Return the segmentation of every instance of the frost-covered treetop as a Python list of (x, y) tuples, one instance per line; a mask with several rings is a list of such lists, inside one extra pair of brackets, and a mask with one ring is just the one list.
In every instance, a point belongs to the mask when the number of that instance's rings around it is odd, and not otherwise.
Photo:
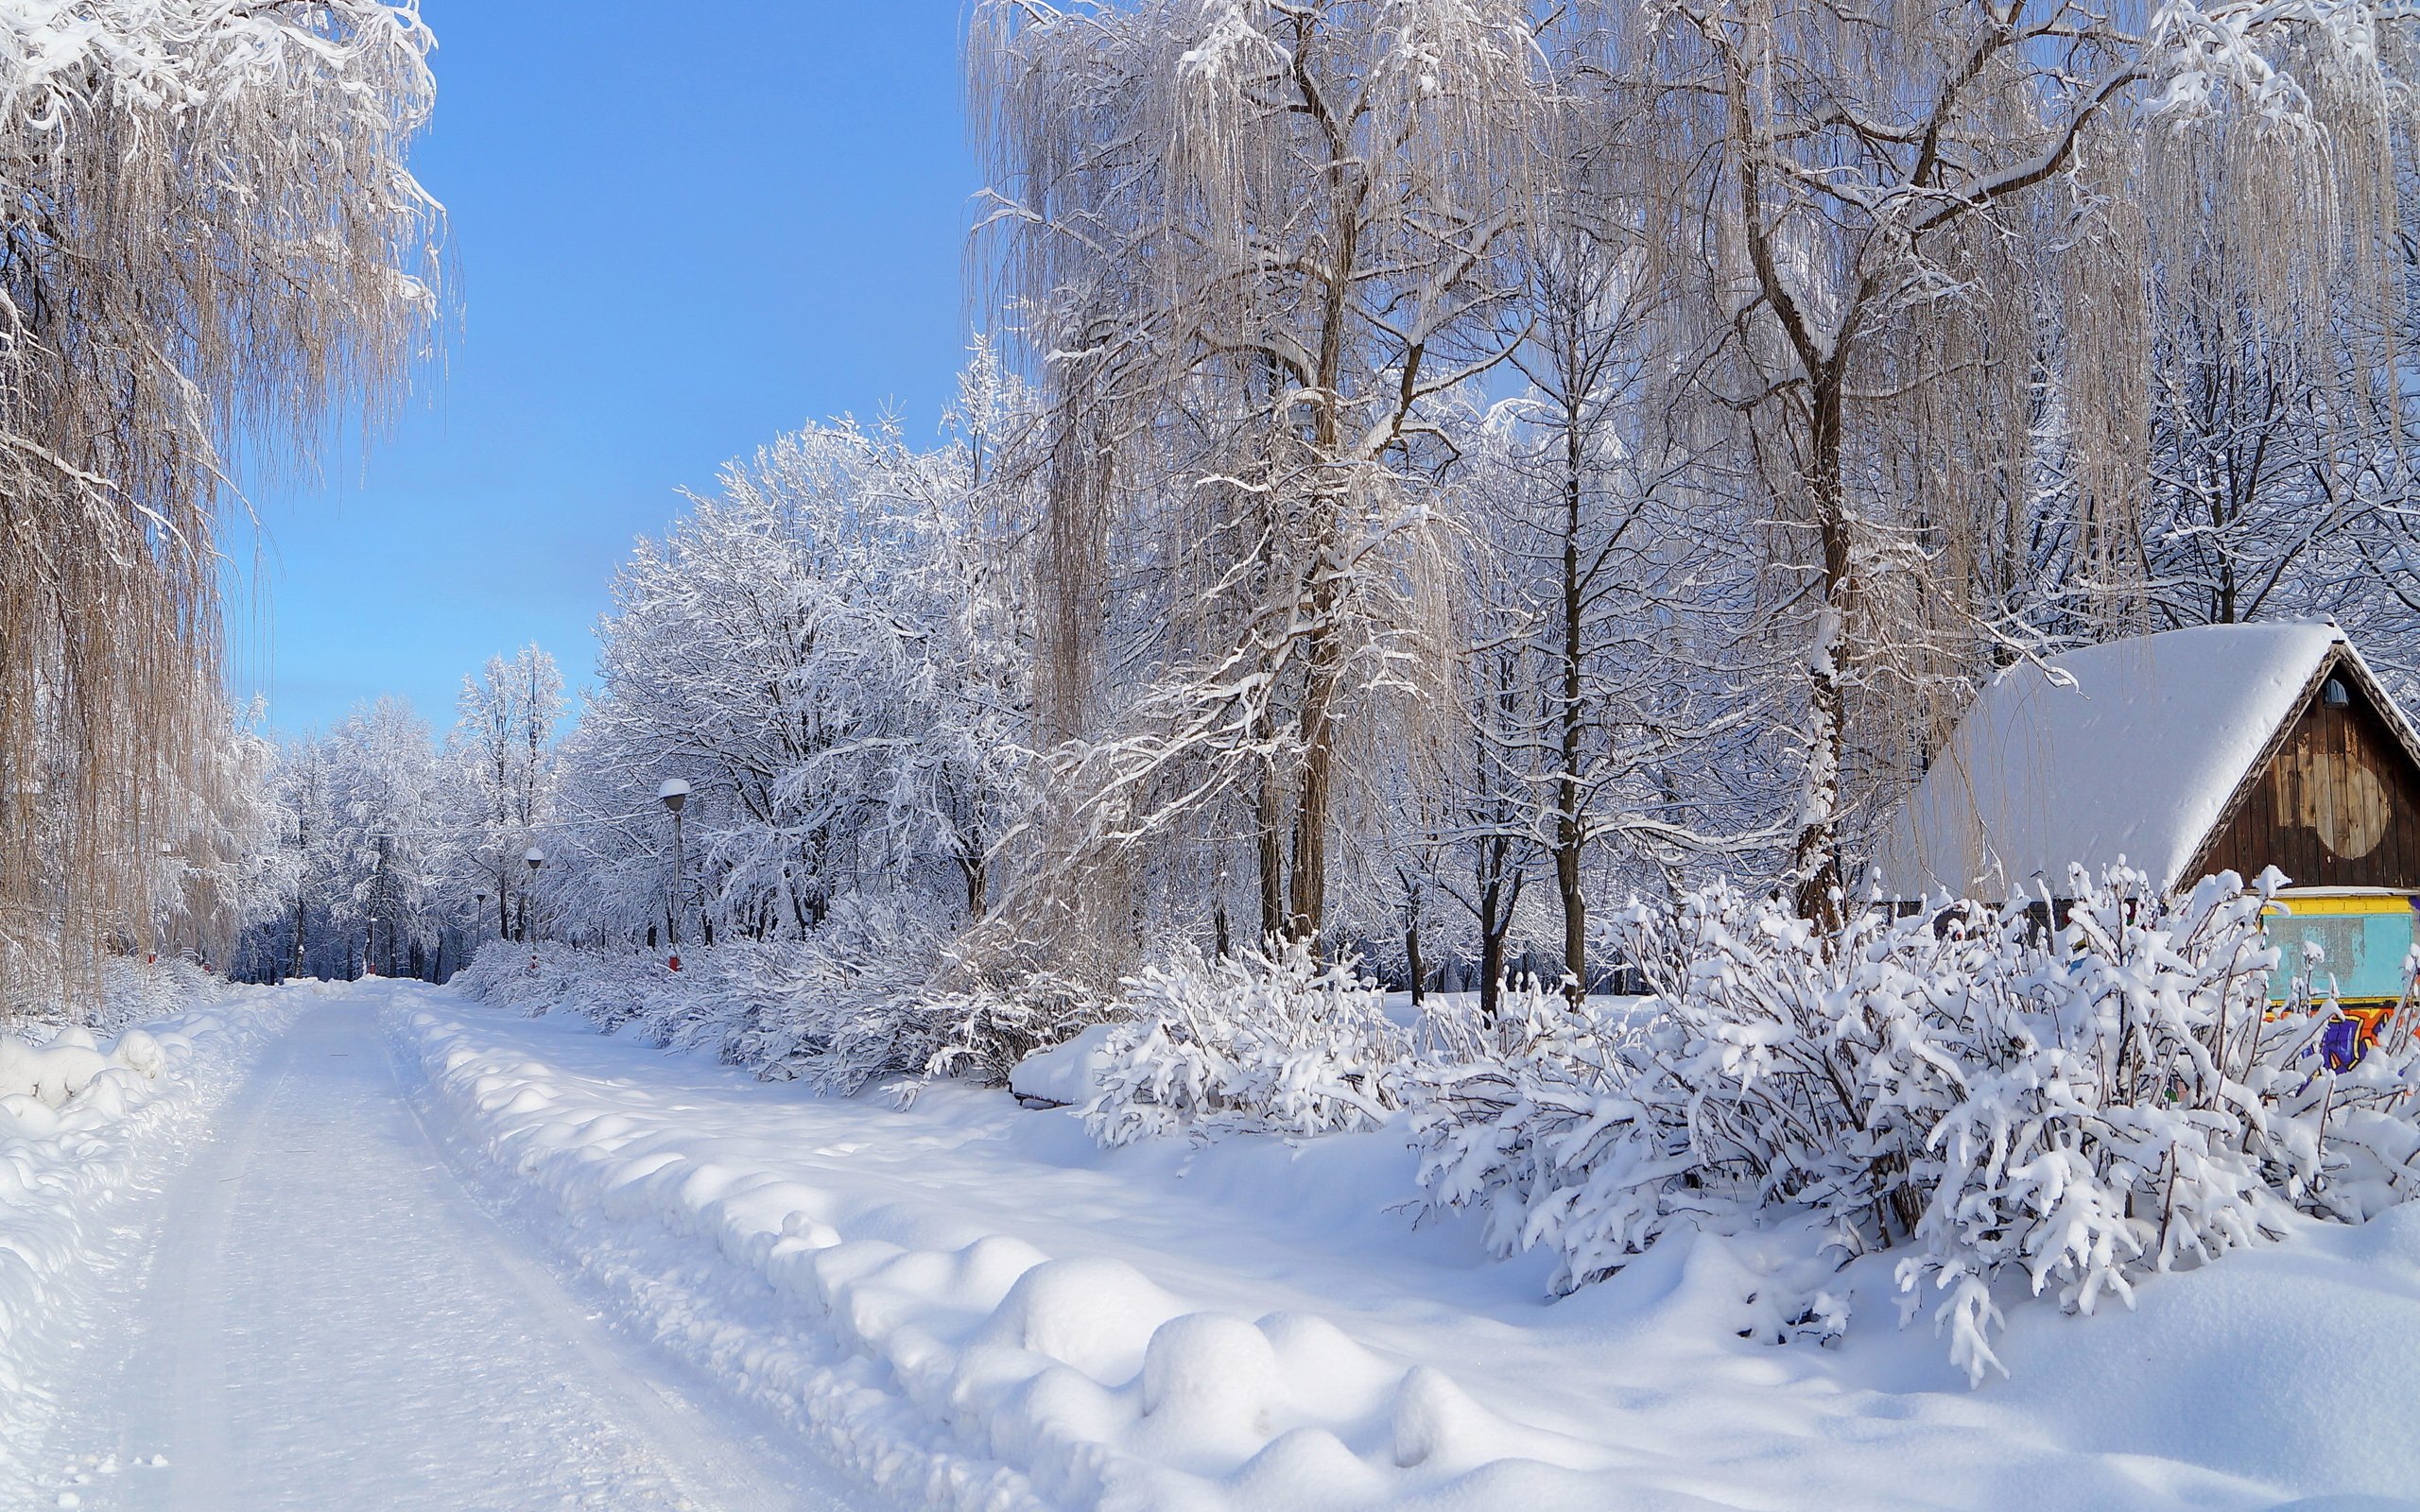
[(413, 0), (324, 0), (309, 5), (263, 5), (254, 0), (0, 0), (0, 113), (10, 153), (25, 152), (28, 140), (61, 135), (101, 99), (112, 98), (148, 110), (199, 111), (226, 103), (245, 89), (289, 89), (297, 72), (352, 72), (367, 67), (418, 69), (419, 87), (406, 93), (406, 130), (424, 120), (434, 94), (424, 61), (431, 42)]

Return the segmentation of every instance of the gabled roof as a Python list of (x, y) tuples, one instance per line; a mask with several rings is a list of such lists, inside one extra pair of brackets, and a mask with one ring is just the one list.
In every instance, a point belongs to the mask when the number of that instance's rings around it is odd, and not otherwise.
[(2197, 627), (2105, 644), (2009, 670), (1984, 690), (1876, 845), (1876, 880), (1884, 897), (1913, 902), (1942, 891), (1994, 902), (2049, 884), (2063, 894), (2070, 863), (2097, 870), (2123, 860), (2165, 891), (2193, 879), (2186, 874), (2259, 772), (2324, 673), (2345, 667), (2381, 709), (2409, 754), (2416, 749), (2413, 735), (2336, 627), (2318, 624), (2259, 624)]

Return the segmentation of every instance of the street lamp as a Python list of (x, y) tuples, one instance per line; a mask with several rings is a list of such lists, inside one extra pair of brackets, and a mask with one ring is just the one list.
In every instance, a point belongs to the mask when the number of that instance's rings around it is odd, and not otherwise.
[[(534, 939), (530, 938), (528, 896), (525, 892), (522, 916), (522, 932), (525, 941), (531, 944), (530, 971), (534, 975), (539, 970), (539, 960)], [(525, 857), (533, 889), (539, 872), (546, 861), (542, 848), (533, 846), (527, 850)]]
[(677, 971), (680, 942), (680, 920), (683, 911), (685, 867), (683, 812), (691, 792), (689, 782), (679, 778), (667, 778), (659, 786), (657, 797), (671, 816), (673, 832), (673, 864), (668, 932), (672, 969)]

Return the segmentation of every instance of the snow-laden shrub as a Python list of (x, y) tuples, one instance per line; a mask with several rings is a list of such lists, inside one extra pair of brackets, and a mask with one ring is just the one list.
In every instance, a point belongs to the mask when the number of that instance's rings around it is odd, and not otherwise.
[(984, 977), (922, 993), (914, 1005), (914, 1021), (930, 1047), (923, 1066), (927, 1074), (966, 1076), (994, 1085), (1006, 1085), (1016, 1067), (1030, 1056), (1071, 1040), (1085, 1029), (1107, 1021), (1115, 1010), (1097, 994), (1074, 978), (1052, 971), (1028, 968), (997, 971)]
[(1151, 968), (1130, 981), (1096, 1065), (1095, 1094), (1081, 1111), (1088, 1129), (1100, 1143), (1114, 1146), (1186, 1128), (1237, 1127), (1301, 1137), (1373, 1126), (1401, 1106), (1395, 1081), (1411, 1045), (1407, 1033), (1384, 1016), (1382, 990), (1350, 964), (1321, 964), (1302, 946), (1289, 946), (1275, 953), (1208, 958), (1189, 951), (1171, 968)]
[(195, 962), (178, 955), (143, 960), (118, 955), (104, 962), (101, 999), (90, 1022), (95, 1032), (105, 1035), (190, 1010), (224, 990), (224, 982)]
[(1608, 1017), (1593, 1002), (1574, 1008), (1563, 999), (1526, 991), (1510, 996), (1510, 1008), (1494, 1024), (1434, 1015), (1431, 1052), (1409, 1075), (1408, 1099), (1422, 1157), (1417, 1177), (1431, 1209), (1478, 1208), (1491, 1249), (1506, 1256), (1544, 1246), (1559, 1258), (1551, 1286), (1563, 1294), (1608, 1274), (1654, 1239), (1682, 1206), (1687, 1139), (1651, 1140), (1653, 1117), (1627, 1090), (1640, 1064), (1651, 1058), (1629, 1017)]
[(561, 1008), (570, 1010), (610, 1031), (647, 1015), (658, 989), (674, 990), (681, 985), (663, 958), (651, 953), (586, 950), (555, 940), (526, 944), (500, 938), (484, 944), (466, 967), (453, 978), (453, 985), (471, 997), (510, 1006), (535, 1018)]
[(1430, 1060), (1411, 1078), (1424, 1187), (1432, 1207), (1478, 1207), (1499, 1252), (1550, 1247), (1561, 1291), (1604, 1277), (1677, 1224), (1722, 1224), (1782, 1208), (1822, 1225), (1847, 1254), (1902, 1246), (1895, 1276), (1909, 1315), (1930, 1300), (1954, 1359), (1977, 1383), (1993, 1367), (1994, 1285), (2008, 1277), (2085, 1313), (2147, 1272), (2201, 1263), (2274, 1233), (2287, 1206), (2351, 1217), (2410, 1194), (2411, 1049), (2388, 1046), (2339, 1076), (2312, 1054), (2325, 1012), (2264, 1019), (2272, 951), (2258, 925), (2275, 873), (2250, 888), (2229, 874), (2173, 902), (2157, 900), (2141, 875), (2118, 870), (2096, 884), (2077, 875), (2068, 922), (2048, 938), (2023, 911), (1965, 907), (1897, 920), (1871, 911), (1822, 931), (1774, 902), (1718, 888), (1691, 896), (1668, 916), (1635, 907), (1621, 920), (1621, 949), (1650, 975), (1661, 1009), (1644, 1022), (1540, 1013), (1504, 1042)]
[(907, 919), (892, 918), (844, 930), (829, 929), (806, 940), (751, 947), (725, 958), (723, 999), (738, 1007), (726, 1052), (769, 1076), (802, 1079), (823, 1090), (848, 1094), (878, 1079), (927, 1074), (942, 1041), (942, 1014), (925, 997), (930, 964), (942, 946), (930, 929)]
[(130, 1025), (149, 1022), (191, 1009), (223, 991), (225, 983), (190, 959), (180, 956), (147, 958), (114, 954), (101, 960), (97, 995), (81, 1004), (55, 995), (45, 995), (0, 1007), (0, 1027), (21, 1021), (37, 1038), (78, 1023), (107, 1037)]
[(887, 1077), (957, 1074), (1002, 1080), (1017, 1059), (1096, 1018), (1038, 997), (1031, 982), (1010, 990), (933, 988), (929, 965), (945, 946), (927, 925), (885, 912), (835, 917), (831, 925), (804, 940), (732, 941), (683, 950), (679, 972), (655, 953), (585, 950), (556, 942), (491, 942), (455, 980), (467, 994), (537, 1015), (563, 1009), (661, 1047), (707, 1051), (773, 1079), (800, 1079), (844, 1095)]
[[(534, 1018), (557, 1011), (572, 1012), (610, 1033), (630, 1027), (643, 1039), (664, 1043), (663, 1022), (679, 1017), (694, 1002), (697, 983), (688, 970), (675, 973), (659, 954), (623, 950), (590, 950), (557, 941), (521, 943), (501, 939), (485, 943), (451, 984), (473, 998), (510, 1007)], [(684, 952), (684, 968), (692, 964)]]

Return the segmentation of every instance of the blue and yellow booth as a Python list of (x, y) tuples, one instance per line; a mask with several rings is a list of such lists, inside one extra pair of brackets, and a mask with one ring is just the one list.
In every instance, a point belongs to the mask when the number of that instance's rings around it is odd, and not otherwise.
[[(2279, 951), (2269, 989), (2273, 1014), (2301, 998), (2296, 982), (2308, 976), (2307, 1000), (2314, 1005), (2334, 1001), (2338, 1009), (2322, 1030), (2318, 1049), (2328, 1069), (2342, 1072), (2358, 1063), (2410, 998), (2413, 988), (2411, 966), (2420, 911), (2420, 894), (2379, 888), (2313, 888), (2283, 890), (2264, 912), (2264, 930)], [(2308, 965), (2310, 944), (2319, 946), (2319, 963)]]

